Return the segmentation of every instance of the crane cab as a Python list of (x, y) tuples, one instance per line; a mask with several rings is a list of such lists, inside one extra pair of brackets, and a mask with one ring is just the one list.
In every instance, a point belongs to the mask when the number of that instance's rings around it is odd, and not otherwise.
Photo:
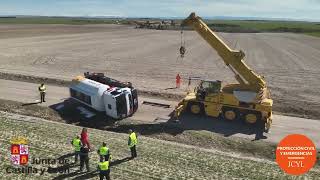
[(199, 84), (195, 89), (196, 99), (202, 101), (206, 99), (206, 97), (215, 96), (217, 96), (221, 91), (221, 81), (217, 80), (216, 81), (208, 80), (201, 80)]

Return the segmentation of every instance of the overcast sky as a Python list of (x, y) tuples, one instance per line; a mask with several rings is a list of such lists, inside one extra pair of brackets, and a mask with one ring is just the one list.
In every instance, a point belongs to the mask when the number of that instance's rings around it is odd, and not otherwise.
[(320, 0), (0, 0), (0, 15), (33, 15), (56, 16), (107, 16), (140, 17), (184, 17), (190, 14), (190, 12), (194, 11), (201, 16), (211, 17), (214, 16), (252, 17), (273, 18), (303, 19), (320, 21)]

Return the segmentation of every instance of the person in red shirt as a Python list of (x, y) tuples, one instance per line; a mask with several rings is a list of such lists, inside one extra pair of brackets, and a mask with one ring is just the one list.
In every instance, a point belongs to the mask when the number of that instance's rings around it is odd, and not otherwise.
[(180, 88), (181, 78), (179, 74), (179, 72), (176, 76), (176, 88)]
[(87, 146), (89, 149), (90, 151), (90, 148), (91, 150), (89, 141), (88, 137), (87, 128), (83, 128), (81, 134), (81, 142), (83, 145), (87, 145)]

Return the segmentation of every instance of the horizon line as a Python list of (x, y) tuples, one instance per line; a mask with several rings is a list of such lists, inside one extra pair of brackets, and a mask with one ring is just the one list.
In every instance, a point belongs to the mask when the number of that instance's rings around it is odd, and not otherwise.
[[(19, 14), (13, 15), (1, 15), (0, 13), (0, 18), (9, 17), (55, 17), (60, 18), (64, 17), (69, 18), (98, 18), (96, 19), (103, 18), (113, 18), (130, 19), (134, 18), (147, 19), (153, 19), (151, 18), (158, 19), (184, 19), (187, 17), (177, 16), (131, 16), (111, 15), (23, 15)], [(263, 17), (233, 16), (204, 16), (201, 18), (211, 20), (258, 20), (256, 21), (262, 20), (266, 20), (273, 21), (271, 20), (280, 21), (297, 21), (316, 22), (320, 22), (320, 20), (312, 19), (302, 19), (290, 18), (270, 17)]]

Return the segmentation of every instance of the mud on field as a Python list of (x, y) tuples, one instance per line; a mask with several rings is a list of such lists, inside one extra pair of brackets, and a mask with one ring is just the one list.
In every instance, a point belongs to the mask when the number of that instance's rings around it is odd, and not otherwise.
[[(124, 81), (130, 81), (142, 92), (146, 92), (153, 95), (166, 96), (170, 98), (178, 98), (183, 96), (189, 76), (200, 76), (207, 79), (216, 79), (223, 80), (226, 84), (235, 82), (232, 74), (219, 57), (199, 35), (191, 31), (185, 32), (185, 38), (187, 51), (184, 60), (178, 58), (178, 49), (180, 45), (180, 33), (176, 31), (162, 31), (131, 28), (127, 26), (105, 25), (93, 26), (95, 25), (78, 26), (58, 25), (41, 25), (41, 27), (28, 25), (25, 31), (23, 25), (9, 25), (11, 26), (0, 25), (0, 72), (64, 80), (69, 81), (75, 76), (87, 71), (103, 72), (112, 77)], [(265, 77), (274, 99), (274, 110), (280, 112), (292, 115), (317, 119), (320, 119), (320, 80), (320, 38), (312, 37), (299, 34), (279, 33), (249, 33), (218, 33), (232, 48), (245, 50), (247, 64), (257, 72)], [(177, 72), (181, 74), (183, 80), (182, 90), (173, 89)], [(54, 27), (58, 31), (49, 31)]]

